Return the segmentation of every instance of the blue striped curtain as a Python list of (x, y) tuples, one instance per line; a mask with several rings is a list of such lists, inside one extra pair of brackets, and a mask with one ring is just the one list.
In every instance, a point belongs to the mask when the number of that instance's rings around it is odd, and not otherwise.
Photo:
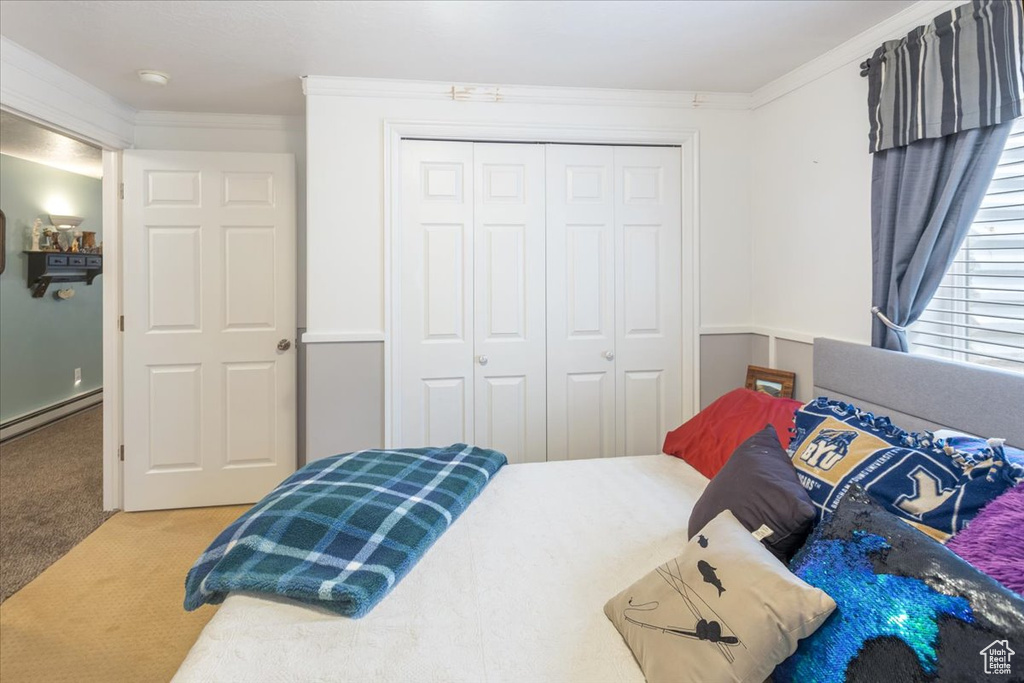
[(910, 144), (918, 140), (943, 137), (955, 133), (1005, 122), (1024, 115), (1024, 3), (1020, 0), (975, 0), (936, 17), (927, 25), (916, 28), (904, 38), (884, 43), (863, 66), (869, 79), (870, 152), (877, 152)]

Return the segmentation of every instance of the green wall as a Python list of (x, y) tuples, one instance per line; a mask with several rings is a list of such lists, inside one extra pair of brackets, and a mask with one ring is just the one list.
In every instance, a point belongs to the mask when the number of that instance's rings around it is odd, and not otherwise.
[[(27, 284), (27, 264), (23, 251), (30, 243), (30, 228), (38, 216), (48, 225), (48, 212), (83, 216), (82, 229), (101, 233), (102, 181), (0, 154), (0, 209), (5, 213), (7, 223), (6, 268), (0, 277), (0, 422), (46, 407), (102, 386), (102, 275), (90, 286), (80, 283), (59, 286), (74, 288), (76, 296), (66, 301), (56, 301), (52, 295), (59, 285), (52, 284), (43, 298), (33, 299)], [(74, 386), (74, 368), (82, 368), (82, 384)]]

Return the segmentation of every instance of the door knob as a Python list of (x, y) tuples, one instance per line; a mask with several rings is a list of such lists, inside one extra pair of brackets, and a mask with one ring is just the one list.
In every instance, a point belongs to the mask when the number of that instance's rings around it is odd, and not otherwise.
[(615, 356), (614, 352), (609, 350), (604, 352), (603, 355), (606, 360), (610, 361), (614, 360)]
[(488, 363), (488, 357), (485, 355), (482, 355), (478, 356), (477, 361), (481, 366), (486, 366)]
[(287, 339), (282, 339), (278, 342), (277, 347), (278, 351), (284, 352), (289, 350), (291, 346), (291, 341)]

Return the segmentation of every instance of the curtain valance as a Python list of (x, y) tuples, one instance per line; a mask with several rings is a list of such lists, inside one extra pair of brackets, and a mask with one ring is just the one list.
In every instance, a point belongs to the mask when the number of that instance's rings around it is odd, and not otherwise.
[(885, 42), (863, 65), (869, 80), (870, 152), (876, 152), (906, 145), (921, 139), (942, 137), (961, 131), (993, 125), (1024, 115), (1024, 3), (1020, 0), (975, 0), (941, 15), (928, 24), (916, 28), (904, 38)]

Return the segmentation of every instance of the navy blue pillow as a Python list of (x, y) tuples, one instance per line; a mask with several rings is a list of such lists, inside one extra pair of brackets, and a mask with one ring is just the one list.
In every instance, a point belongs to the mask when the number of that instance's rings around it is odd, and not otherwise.
[(815, 510), (810, 498), (798, 479), (796, 470), (781, 445), (773, 425), (768, 424), (765, 428), (751, 436), (738, 447), (707, 486), (691, 512), (688, 528), (691, 539), (723, 510), (729, 509), (743, 526), (752, 533), (782, 562), (786, 563), (803, 544), (815, 521)]
[[(837, 604), (836, 610), (814, 634), (800, 641), (797, 651), (773, 672), (773, 683), (844, 683), (890, 681), (1024, 681), (1024, 600), (955, 555), (937, 541), (907, 525), (874, 502), (862, 489), (855, 487), (845, 494), (834, 514), (816, 528), (789, 567), (802, 580), (825, 591)], [(994, 653), (1008, 649), (1021, 653), (1022, 661), (1010, 663), (1011, 675), (987, 678), (986, 666), (998, 666)]]

